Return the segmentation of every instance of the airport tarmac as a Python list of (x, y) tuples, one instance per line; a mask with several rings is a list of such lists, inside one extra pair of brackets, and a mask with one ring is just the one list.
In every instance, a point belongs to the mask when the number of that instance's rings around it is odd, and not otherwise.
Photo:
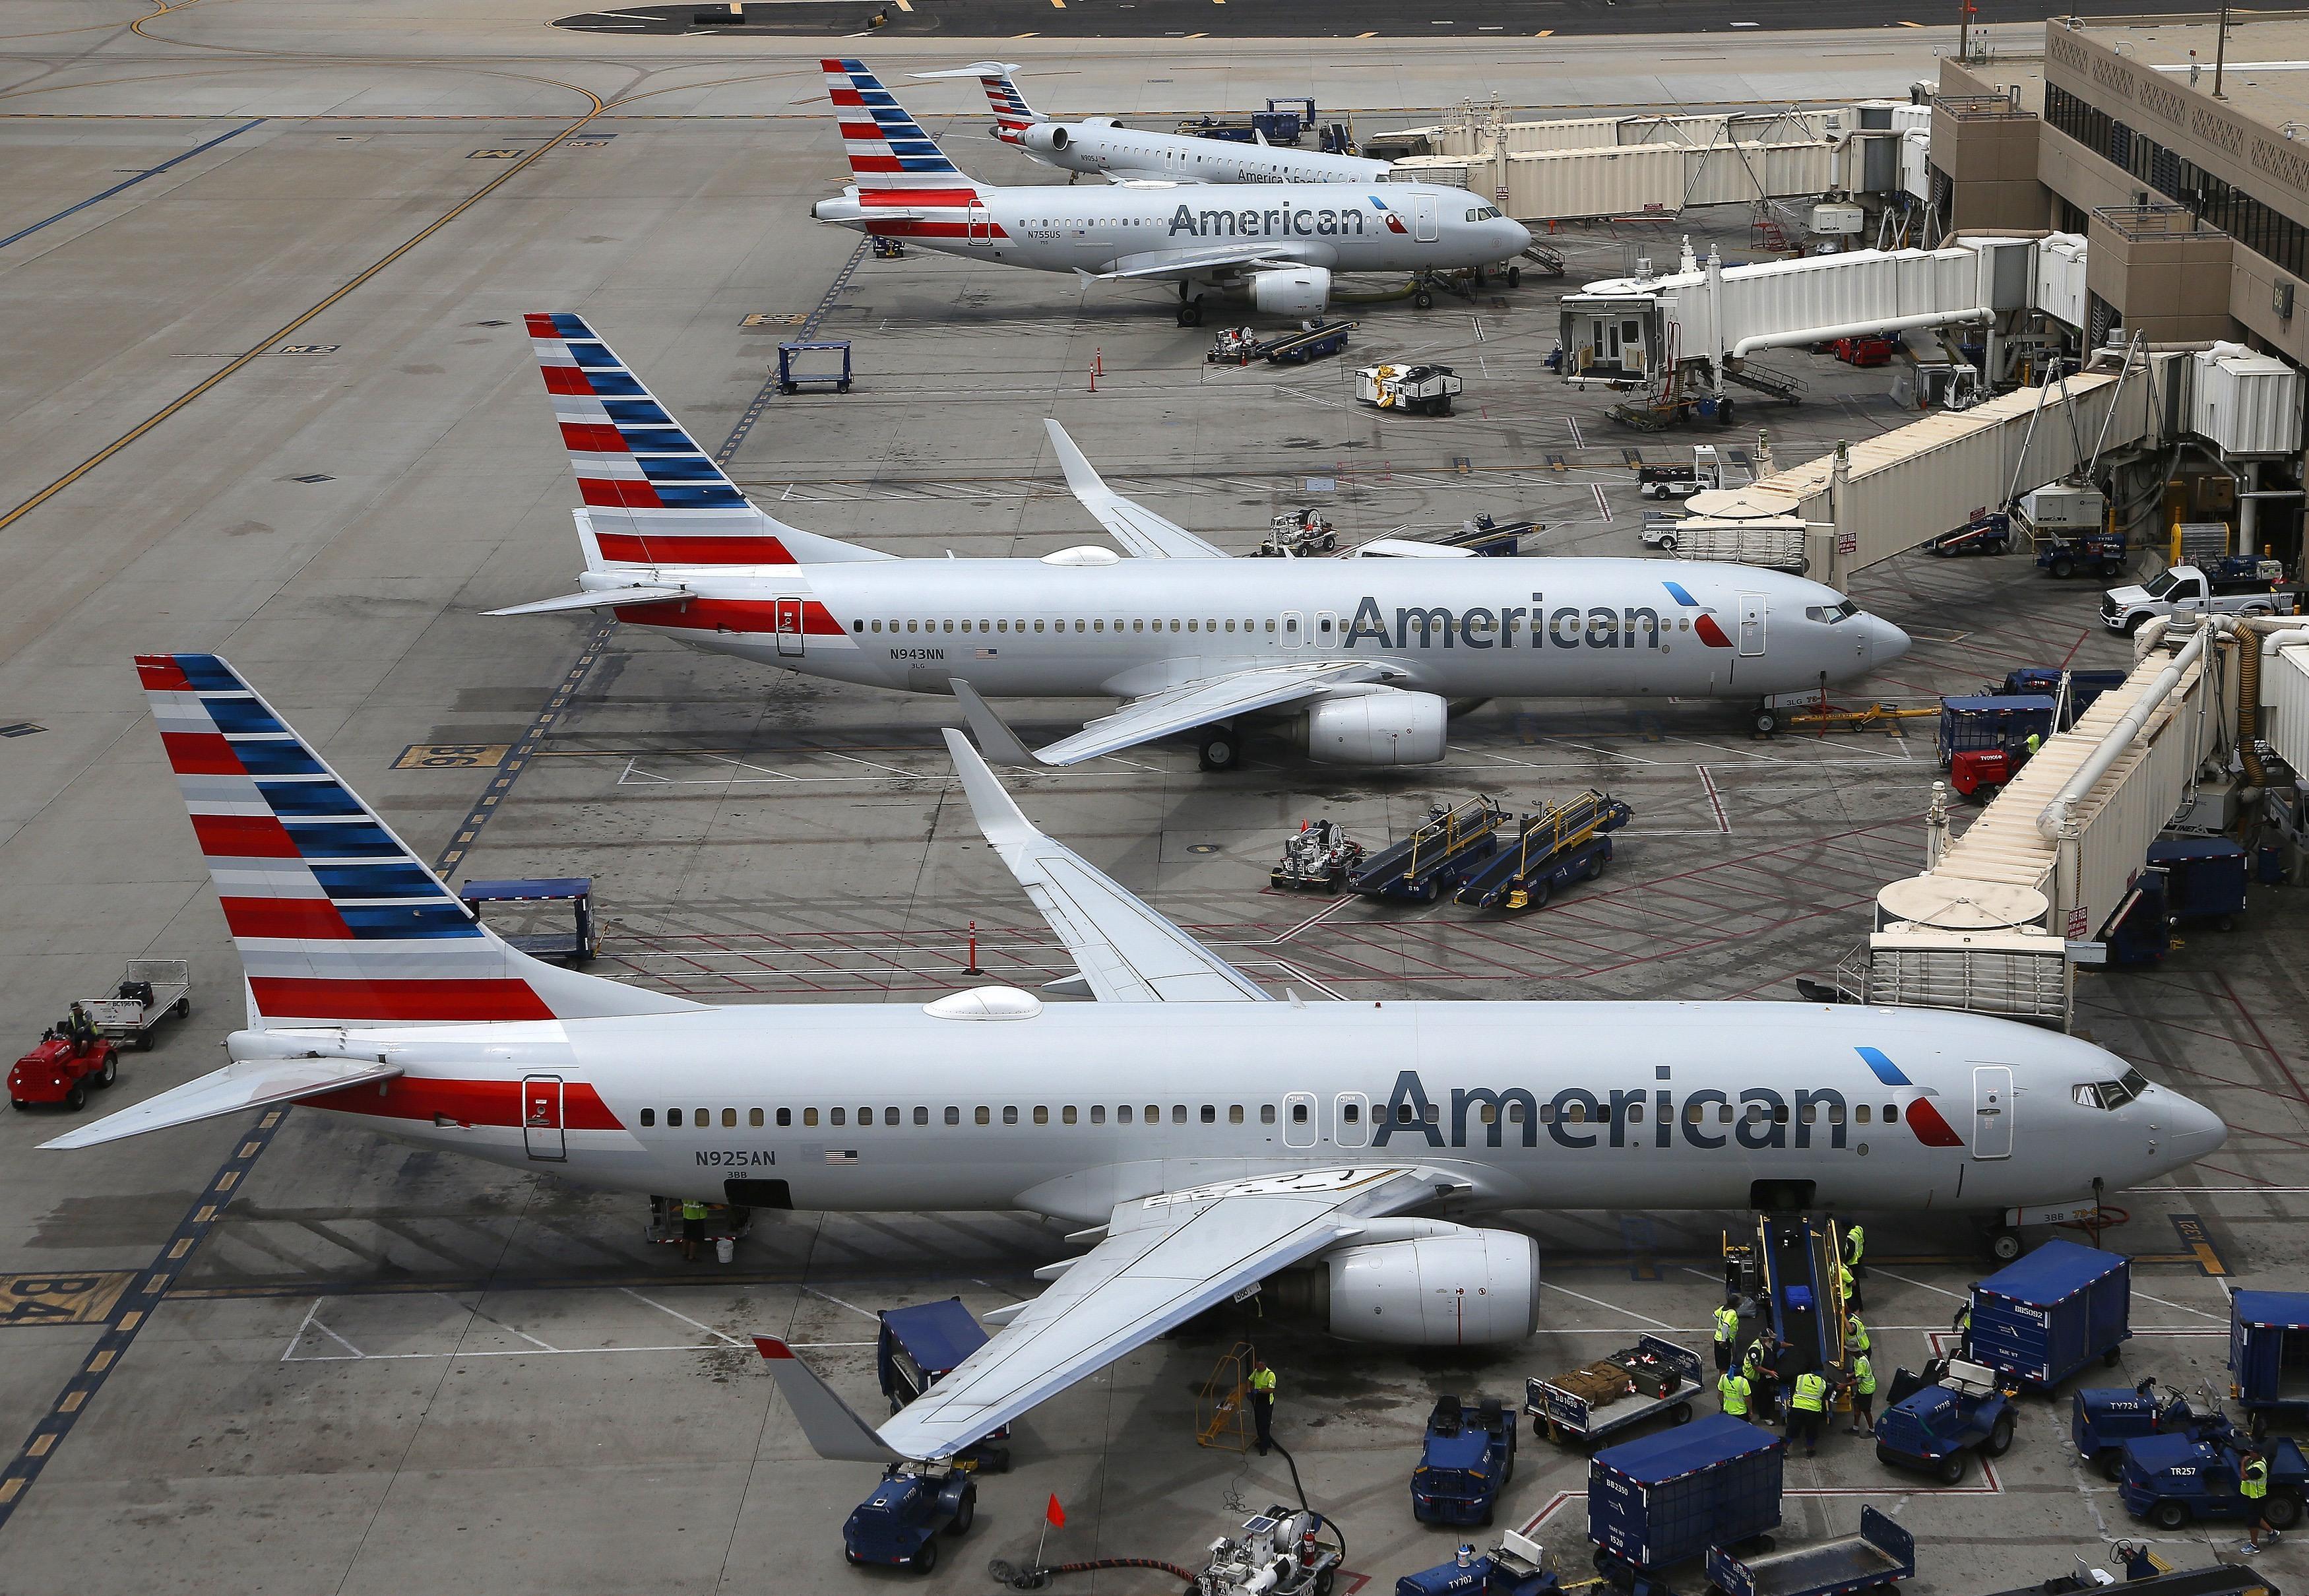
[[(608, 920), (603, 971), (716, 1000), (921, 1002), (962, 985), (971, 927), (988, 977), (1026, 984), (1064, 973), (1056, 944), (970, 824), (937, 739), (951, 705), (812, 683), (560, 618), (491, 621), (477, 612), (567, 589), (574, 491), (520, 324), (525, 310), (582, 310), (774, 514), (903, 553), (1027, 554), (1102, 539), (1059, 487), (1038, 421), (1057, 413), (1118, 488), (1234, 548), (1281, 509), (1316, 503), (1354, 538), (1512, 512), (1545, 522), (1537, 553), (1634, 553), (1642, 516), (1625, 450), (1665, 462), (1698, 440), (1792, 463), (1903, 420), (1886, 375), (1791, 356), (1815, 390), (1801, 408), (1743, 404), (1736, 429), (1635, 436), (1542, 372), (1561, 285), (1366, 307), (1348, 360), (1442, 359), (1468, 379), (1456, 418), (1380, 417), (1345, 397), (1345, 369), (1211, 368), (1161, 298), (917, 256), (878, 262), (804, 213), (841, 171), (811, 44), (573, 35), (546, 5), (189, 4), (151, 13), (28, 3), (0, 40), (0, 410), (12, 444), (0, 461), (0, 1033), (24, 1040), (135, 956), (192, 960), (195, 1012), (127, 1065), (108, 1108), (212, 1069), (240, 1016), (237, 964), (127, 655), (206, 648), (229, 656), (417, 846), (463, 876), (591, 874)], [(35, 1152), (53, 1114), (0, 1123), (0, 1590), (591, 1592), (859, 1589), (836, 1531), (871, 1470), (812, 1460), (743, 1337), (787, 1335), (860, 1404), (872, 1401), (872, 1309), (956, 1294), (981, 1310), (1030, 1293), (1062, 1229), (1020, 1215), (763, 1216), (726, 1268), (645, 1244), (638, 1204), (394, 1146), (293, 1111), (217, 1122), (73, 1155)], [(1224, 778), (1168, 745), (1015, 783), (1030, 816), (1276, 988), (1361, 997), (1788, 996), (1863, 937), (1877, 886), (1919, 865), (1933, 756), (1925, 735), (1751, 739), (1734, 705), (1498, 704), (1457, 719), (1445, 765), (1387, 775), (1309, 767), (1267, 740)], [(2235, 1129), (2218, 1157), (2123, 1203), (2108, 1242), (2138, 1258), (2126, 1380), (2218, 1378), (2229, 1287), (2307, 1285), (2301, 898), (2260, 888), (2238, 932), (2200, 934), (2153, 975), (2080, 977), (2088, 1034), (2221, 1112)], [(1730, 1214), (1521, 1214), (1547, 1258), (1543, 1335), (1497, 1354), (1357, 1349), (1281, 1323), (1261, 1331), (1284, 1382), (1278, 1432), (1368, 1581), (1442, 1562), (1463, 1536), (1414, 1526), (1405, 1495), (1423, 1418), (1441, 1390), (1494, 1392), (1665, 1329), (1700, 1343)], [(1378, 126), (1431, 119), (1464, 98), (1658, 107), (1897, 94), (1932, 69), (1928, 43), (1888, 30), (1767, 40), (1597, 39), (1543, 57), (1473, 42), (1266, 48), (1246, 63), (1224, 41), (1016, 42), (1063, 112), (1214, 109), (1301, 87)], [(1048, 1494), (1067, 1508), (1051, 1557), (1150, 1557), (1198, 1566), (1208, 1540), (1293, 1488), (1280, 1464), (1194, 1445), (1195, 1393), (1232, 1335), (1217, 1324), (1150, 1347), (1037, 1410), (927, 1590), (983, 1591), (986, 1559), (1030, 1555)], [(1276, 896), (1264, 878), (1287, 830), (1325, 813), (1375, 842), (1471, 791), (1523, 808), (1597, 784), (1635, 808), (1612, 872), (1521, 920)], [(1958, 1596), (2036, 1582), (2138, 1528), (2064, 1448), (2065, 1411), (2032, 1405), (2012, 1453), (1952, 1492), (1888, 1473), (1846, 1436), (1791, 1466), (1787, 1540), (1849, 1530), (1866, 1500), (1919, 1532), (1922, 1589)], [(2083, 585), (2002, 561), (1908, 557), (1863, 573), (1853, 594), (1917, 638), (1910, 655), (1852, 697), (1918, 703), (2033, 664), (2122, 664)], [(1921, 1361), (1982, 1263), (1965, 1225), (1868, 1216), (1879, 1367)], [(1505, 1513), (1582, 1566), (1582, 1460), (1528, 1443)], [(782, 399), (765, 386), (777, 341), (799, 329), (853, 341), (857, 391)], [(1562, 234), (1571, 282), (1673, 257), (1676, 228)], [(1028, 178), (954, 84), (917, 106), (982, 176)], [(875, 40), (894, 73), (971, 58), (947, 41)], [(1041, 736), (1094, 707), (1026, 701), (1012, 717)], [(2235, 1533), (2160, 1538), (2175, 1562), (2232, 1554)], [(1129, 1596), (1165, 1582), (1124, 1570), (1058, 1586)], [(2291, 1543), (2263, 1559), (2280, 1585), (2304, 1572)], [(1693, 230), (1744, 253), (1741, 217)]]

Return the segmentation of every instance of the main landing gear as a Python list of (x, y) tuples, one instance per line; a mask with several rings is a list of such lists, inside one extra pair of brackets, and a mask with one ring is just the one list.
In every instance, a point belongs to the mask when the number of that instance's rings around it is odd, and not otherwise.
[(1205, 771), (1220, 772), (1232, 770), (1239, 765), (1241, 755), (1241, 742), (1235, 729), (1231, 725), (1206, 727), (1200, 735), (1198, 747), (1199, 768)]

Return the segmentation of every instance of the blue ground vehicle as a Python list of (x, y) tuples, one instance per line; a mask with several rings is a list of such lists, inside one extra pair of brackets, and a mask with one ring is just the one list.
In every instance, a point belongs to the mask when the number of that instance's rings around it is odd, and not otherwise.
[[(1938, 1383), (1921, 1385), (1898, 1397), (1876, 1422), (1876, 1457), (1887, 1465), (1927, 1473), (1943, 1485), (1958, 1485), (1967, 1471), (1969, 1453), (1976, 1450), (1990, 1458), (2001, 1457), (2012, 1444), (2015, 1417), (2011, 1399), (1993, 1371), (1978, 1364), (1952, 1359)], [(1895, 1392), (1916, 1378), (1904, 1370), (1896, 1373)]]
[[(877, 1346), (877, 1366), (879, 1383), (894, 1414), (914, 1401), (990, 1339), (958, 1297), (914, 1306), (880, 1311)], [(1007, 1472), (1011, 1460), (1006, 1426), (963, 1451), (956, 1461), (980, 1472)]]
[[(2240, 1451), (2235, 1444), (2197, 1440), (2183, 1435), (2157, 1435), (2126, 1443), (2119, 1493), (2128, 1511), (2165, 1531), (2178, 1531), (2195, 1520), (2246, 1519), (2252, 1512), (2239, 1488)], [(2309, 1487), (2309, 1461), (2293, 1441), (2280, 1437), (2261, 1444), (2269, 1466), (2269, 1490), (2262, 1511), (2269, 1523), (2282, 1531), (2301, 1522), (2303, 1489)]]
[(1574, 880), (1596, 879), (1613, 857), (1613, 846), (1608, 833), (1624, 826), (1631, 816), (1628, 805), (1596, 789), (1588, 789), (1571, 799), (1523, 817), (1514, 838), (1499, 841), (1497, 853), (1472, 872), (1454, 895), (1457, 902), (1472, 906), (1521, 911), (1544, 906), (1554, 889)]
[(2218, 1410), (2198, 1411), (2179, 1393), (2160, 1401), (2151, 1379), (2134, 1388), (2080, 1389), (2072, 1393), (2071, 1436), (2082, 1462), (2096, 1468), (2111, 1482), (2121, 1479), (2124, 1443), (2153, 1435), (2184, 1435), (2196, 1439), (2226, 1440), (2234, 1433), (2229, 1419)]
[(2055, 578), (2066, 579), (2080, 572), (2112, 578), (2123, 574), (2132, 556), (2124, 533), (2089, 532), (2048, 538), (2037, 552), (2034, 565), (2051, 573)]
[(1915, 1536), (1872, 1507), (1863, 1507), (1859, 1534), (1795, 1547), (1744, 1561), (1721, 1547), (1708, 1551), (1708, 1568), (1712, 1588), (1726, 1596), (1837, 1596), (1873, 1588), (1886, 1588), (1916, 1574)]
[(1716, 1548), (1752, 1543), (1780, 1523), (1785, 1440), (1740, 1418), (1718, 1414), (1593, 1454), (1588, 1477), (1588, 1531), (1598, 1571), (1618, 1586), (1643, 1596), (1664, 1596), (1668, 1590), (1661, 1573)]
[(2297, 1422), (2309, 1416), (2309, 1293), (2241, 1291), (2233, 1294), (2228, 1365), (2233, 1375), (2232, 1395), (2246, 1409), (2252, 1434), (2257, 1438), (2265, 1434), (2270, 1421)]
[(1507, 811), (1492, 800), (1478, 796), (1447, 808), (1439, 805), (1411, 835), (1376, 852), (1348, 875), (1349, 889), (1362, 896), (1403, 901), (1434, 902), (1447, 890), (1454, 890), (1496, 851), (1496, 832), (1508, 818)]
[[(1630, 1374), (1629, 1383), (1636, 1388), (1626, 1397), (1599, 1405), (1568, 1387), (1569, 1375), (1553, 1380), (1527, 1378), (1525, 1412), (1531, 1415), (1533, 1434), (1560, 1444), (1587, 1444), (1665, 1413), (1672, 1425), (1688, 1424), (1693, 1416), (1691, 1401), (1704, 1387), (1703, 1366), (1698, 1353), (1647, 1333), (1630, 1351), (1642, 1360)], [(1635, 1384), (1639, 1373), (1646, 1383)]]
[(1489, 1525), (1499, 1494), (1513, 1476), (1518, 1439), (1514, 1414), (1496, 1397), (1464, 1401), (1456, 1393), (1440, 1396), (1428, 1423), (1422, 1457), (1413, 1473), (1410, 1488), (1414, 1516), (1424, 1524)]
[(1500, 1547), (1479, 1556), (1463, 1555), (1450, 1562), (1397, 1579), (1395, 1596), (1553, 1596), (1561, 1588), (1559, 1576), (1549, 1565), (1543, 1546), (1511, 1530), (1503, 1535)]
[(2123, 685), (2129, 673), (2122, 671), (2066, 671), (2047, 667), (2029, 667), (2011, 671), (1996, 691), (2003, 695), (2038, 695), (2056, 698), (2063, 675), (2069, 683), (2069, 705), (2059, 729), (2065, 730), (2082, 716), (2101, 694)]
[(2246, 909), (2247, 855), (2242, 845), (2228, 837), (2159, 837), (2148, 846), (2147, 863), (2166, 872), (2166, 912), (2169, 922), (2211, 921), (2221, 932), (2233, 929), (2235, 918)]
[(2130, 1261), (2122, 1255), (2058, 1239), (2044, 1244), (1974, 1287), (1967, 1356), (2026, 1389), (2048, 1391), (2098, 1357), (2110, 1367), (2118, 1363), (2122, 1343), (2129, 1338)]
[(878, 1564), (904, 1567), (918, 1574), (927, 1574), (937, 1566), (938, 1532), (958, 1537), (967, 1532), (974, 1521), (976, 1488), (972, 1474), (956, 1468), (909, 1463), (893, 1467), (878, 1484), (872, 1495), (851, 1513), (843, 1527), (844, 1556), (851, 1564)]
[(2027, 739), (2032, 734), (2041, 739), (2052, 735), (2054, 702), (2051, 697), (2032, 694), (1943, 698), (1937, 742), (1939, 763), (1950, 772), (1950, 786), (1961, 796), (1971, 797), (1976, 792), (2002, 787), (2025, 761)]

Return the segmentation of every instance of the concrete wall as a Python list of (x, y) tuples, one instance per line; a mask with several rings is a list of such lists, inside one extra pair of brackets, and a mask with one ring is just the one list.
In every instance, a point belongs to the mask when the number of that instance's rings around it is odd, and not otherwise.
[(1957, 228), (2007, 228), (2031, 230), (2045, 227), (2049, 200), (2039, 177), (2038, 137), (2041, 123), (2034, 115), (1956, 117), (1936, 105), (1932, 117), (1930, 162), (1951, 179), (1951, 225)]
[(2151, 343), (2225, 338), (2228, 335), (2232, 297), (2230, 265), (2233, 241), (2227, 234), (2206, 231), (2153, 237), (2128, 237), (2096, 212), (2089, 227), (2087, 260), (2087, 288), (2121, 313), (2125, 334), (2143, 333)]

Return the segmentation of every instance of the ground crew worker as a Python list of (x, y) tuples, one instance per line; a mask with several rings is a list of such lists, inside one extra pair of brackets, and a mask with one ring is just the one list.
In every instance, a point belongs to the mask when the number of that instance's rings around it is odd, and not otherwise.
[(1856, 1276), (1864, 1277), (1864, 1229), (1860, 1224), (1853, 1224), (1843, 1231), (1844, 1262)]
[(698, 1247), (705, 1238), (705, 1206), (701, 1201), (684, 1200), (681, 1205), (682, 1238), (685, 1261), (696, 1261)]
[(82, 1055), (97, 1041), (97, 1033), (93, 1023), (81, 1002), (76, 1001), (72, 1003), (67, 1023), (67, 1038), (71, 1041), (75, 1055)]
[(1872, 1349), (1872, 1340), (1865, 1324), (1856, 1314), (1849, 1314), (1846, 1322), (1846, 1349), (1852, 1353), (1865, 1354)]
[(1729, 1299), (1715, 1311), (1714, 1350), (1715, 1365), (1721, 1375), (1730, 1368), (1733, 1350), (1739, 1331), (1739, 1314), (1733, 1301)]
[(1263, 1359), (1254, 1356), (1253, 1369), (1250, 1381), (1251, 1408), (1256, 1427), (1257, 1448), (1260, 1456), (1267, 1456), (1272, 1444), (1271, 1427), (1277, 1382), (1275, 1373)]
[(2041, 738), (2038, 733), (2032, 732), (2024, 739), (2024, 759), (2032, 758), (2041, 746)]
[(2250, 1524), (2247, 1540), (2238, 1549), (2248, 1555), (2257, 1554), (2261, 1549), (2261, 1538), (2265, 1531), (2272, 1542), (2279, 1539), (2279, 1533), (2268, 1521), (2266, 1514), (2268, 1490), (2268, 1462), (2259, 1452), (2248, 1450), (2241, 1457), (2239, 1477), (2240, 1492), (2246, 1501)]
[(1842, 1300), (1848, 1309), (1856, 1309), (1865, 1305), (1861, 1302), (1854, 1271), (1848, 1263), (1839, 1262), (1838, 1266), (1839, 1288)]
[(1748, 1419), (1751, 1416), (1751, 1384), (1744, 1374), (1737, 1370), (1727, 1368), (1719, 1377), (1717, 1383), (1724, 1415)]
[(1977, 1290), (1977, 1281), (1968, 1283), (1967, 1297), (1951, 1319), (1951, 1330), (1958, 1337), (1959, 1357), (1970, 1359), (1969, 1335), (1971, 1318), (1971, 1293)]
[(1870, 1360), (1866, 1353), (1857, 1353), (1853, 1357), (1851, 1390), (1853, 1419), (1847, 1433), (1859, 1434), (1873, 1431), (1873, 1409), (1878, 1383)]
[(1749, 1383), (1756, 1417), (1761, 1422), (1774, 1422), (1777, 1406), (1775, 1394), (1777, 1375), (1775, 1364), (1777, 1339), (1769, 1329), (1751, 1341), (1743, 1358), (1742, 1372)]
[(1789, 1409), (1789, 1438), (1792, 1442), (1800, 1434), (1804, 1440), (1806, 1456), (1814, 1455), (1824, 1417), (1827, 1394), (1827, 1383), (1823, 1375), (1815, 1371), (1805, 1371), (1795, 1377)]

